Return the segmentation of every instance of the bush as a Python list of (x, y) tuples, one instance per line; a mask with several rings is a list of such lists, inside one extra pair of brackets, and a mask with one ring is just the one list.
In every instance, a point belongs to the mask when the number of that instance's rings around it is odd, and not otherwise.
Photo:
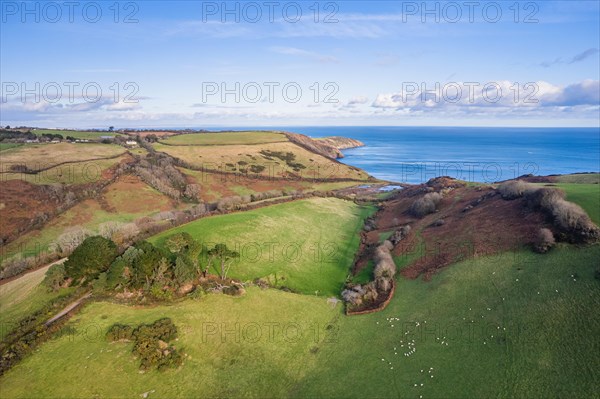
[(549, 251), (555, 244), (555, 240), (553, 234), (548, 228), (543, 228), (539, 230), (538, 235), (534, 244), (534, 250), (539, 253), (545, 253)]
[(428, 214), (435, 212), (437, 205), (440, 201), (442, 197), (439, 193), (434, 192), (426, 194), (422, 197), (416, 200), (410, 207), (409, 212), (413, 215), (417, 217), (422, 217)]
[(133, 329), (131, 326), (117, 323), (110, 327), (106, 335), (107, 340), (112, 341), (119, 341), (123, 340), (130, 341), (133, 339)]
[(529, 207), (536, 209), (548, 210), (552, 208), (556, 202), (560, 200), (564, 200), (565, 196), (564, 192), (558, 189), (547, 187), (543, 187), (536, 189), (530, 189), (526, 191), (525, 196)]
[(513, 181), (508, 181), (500, 184), (497, 189), (501, 196), (505, 199), (514, 199), (522, 197), (529, 188), (529, 184), (519, 180), (511, 180)]

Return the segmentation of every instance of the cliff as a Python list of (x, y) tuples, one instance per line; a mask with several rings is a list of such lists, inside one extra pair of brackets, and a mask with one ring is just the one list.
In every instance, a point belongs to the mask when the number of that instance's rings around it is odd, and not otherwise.
[(357, 140), (337, 136), (324, 138), (314, 139), (301, 134), (285, 132), (286, 135), (290, 141), (312, 152), (314, 152), (329, 158), (336, 159), (343, 158), (344, 156), (340, 150), (364, 146), (364, 143)]

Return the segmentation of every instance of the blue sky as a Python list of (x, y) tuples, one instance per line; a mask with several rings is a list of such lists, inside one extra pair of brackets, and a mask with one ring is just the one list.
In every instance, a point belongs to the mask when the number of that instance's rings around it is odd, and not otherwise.
[(2, 87), (1, 124), (60, 127), (173, 127), (323, 125), (586, 126), (599, 126), (600, 30), (599, 1), (537, 2), (474, 2), (426, 2), (399, 1), (245, 2), (146, 1), (130, 2), (76, 2), (72, 7), (62, 2), (1, 2), (0, 60)]

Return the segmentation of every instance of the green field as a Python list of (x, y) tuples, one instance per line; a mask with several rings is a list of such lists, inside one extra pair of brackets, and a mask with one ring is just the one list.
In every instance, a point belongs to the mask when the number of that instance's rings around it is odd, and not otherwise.
[(31, 132), (39, 136), (43, 134), (61, 134), (65, 140), (68, 135), (77, 139), (100, 140), (101, 136), (109, 136), (113, 137), (120, 136), (124, 136), (121, 134), (112, 132), (96, 131), (82, 131), (66, 130), (40, 129), (36, 129)]
[[(297, 295), (274, 290), (249, 289), (245, 296), (238, 298), (209, 294), (198, 301), (188, 300), (168, 306), (137, 308), (101, 302), (90, 305), (70, 322), (71, 333), (47, 343), (0, 379), (0, 388), (4, 397), (136, 397), (151, 391), (150, 397), (317, 397), (340, 398), (390, 397), (441, 398), (552, 397), (587, 398), (598, 397), (594, 376), (600, 366), (598, 334), (599, 330), (600, 282), (593, 277), (600, 246), (584, 249), (561, 247), (545, 255), (522, 252), (466, 261), (446, 269), (429, 282), (400, 279), (394, 299), (385, 311), (365, 316), (342, 316), (340, 304), (334, 309), (321, 297)], [(140, 374), (129, 344), (105, 342), (103, 336), (109, 326), (117, 322), (135, 324), (152, 321), (165, 316), (172, 317), (180, 332), (176, 346), (189, 356), (180, 369), (162, 373), (154, 371)], [(408, 356), (409, 341), (416, 351)]]
[(231, 266), (229, 276), (243, 280), (250, 280), (261, 277), (268, 277), (274, 282), (276, 277), (278, 286), (284, 286), (307, 294), (338, 295), (347, 275), (359, 242), (359, 231), (362, 227), (363, 220), (372, 211), (372, 207), (360, 207), (351, 202), (332, 198), (317, 198), (270, 206), (250, 211), (201, 219), (167, 231), (153, 237), (149, 240), (161, 247), (166, 238), (173, 234), (184, 231), (189, 233), (198, 240), (209, 245), (223, 242), (240, 253), (242, 257)]
[(280, 133), (251, 131), (249, 132), (231, 132), (209, 133), (182, 134), (168, 137), (160, 141), (164, 143), (174, 145), (229, 145), (252, 144), (256, 144), (278, 142), (288, 142), (287, 137)]
[(565, 183), (596, 184), (600, 184), (600, 173), (585, 173), (583, 174), (575, 174), (556, 176), (556, 180), (561, 183)]
[(22, 145), (23, 144), (15, 143), (8, 143), (0, 142), (0, 151), (3, 151), (18, 147)]

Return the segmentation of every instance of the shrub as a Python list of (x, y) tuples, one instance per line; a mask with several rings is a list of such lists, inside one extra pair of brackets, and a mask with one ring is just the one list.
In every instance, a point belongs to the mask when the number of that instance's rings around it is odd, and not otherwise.
[(505, 199), (514, 199), (522, 197), (527, 190), (530, 185), (520, 180), (512, 180), (500, 184), (497, 189), (501, 196)]
[(389, 240), (393, 245), (395, 245), (402, 240), (407, 237), (411, 230), (411, 228), (409, 225), (405, 225), (400, 228), (393, 233)]
[(590, 225), (591, 221), (583, 209), (579, 206), (573, 203), (562, 200), (556, 200), (550, 204), (550, 209), (559, 227), (569, 231), (575, 231), (584, 229)]
[(117, 323), (110, 327), (105, 337), (110, 341), (118, 341), (125, 340), (130, 341), (133, 337), (133, 333), (134, 329), (131, 326)]
[(555, 240), (553, 234), (550, 230), (546, 228), (539, 229), (538, 235), (534, 244), (534, 250), (539, 253), (545, 253), (551, 249), (555, 244)]
[(439, 193), (433, 192), (432, 193), (428, 193), (414, 202), (409, 209), (410, 213), (417, 217), (422, 217), (428, 214), (435, 212), (437, 204), (439, 203), (442, 197)]
[(527, 200), (528, 206), (535, 209), (539, 209), (548, 210), (552, 208), (556, 202), (565, 198), (565, 194), (561, 190), (553, 188), (547, 187), (543, 187), (536, 189), (530, 189), (526, 191), (525, 196)]

